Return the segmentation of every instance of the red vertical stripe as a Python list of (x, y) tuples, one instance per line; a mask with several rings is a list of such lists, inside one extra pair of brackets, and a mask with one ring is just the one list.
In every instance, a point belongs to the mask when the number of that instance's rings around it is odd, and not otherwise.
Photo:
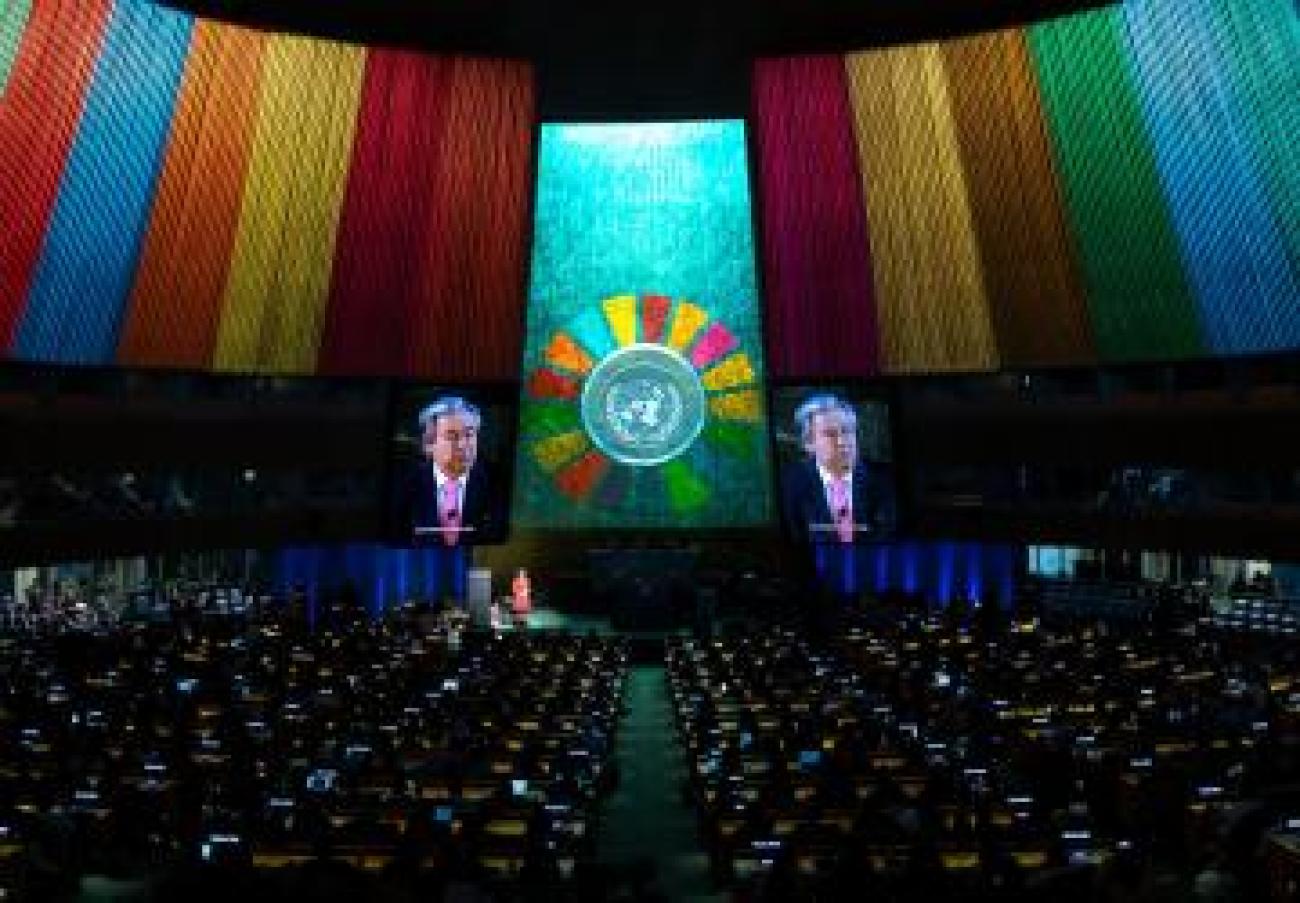
[(531, 184), (530, 168), (533, 95), (531, 68), (525, 63), (456, 59), (443, 131), (439, 174), (428, 188), (432, 193), (426, 243), (408, 321), (407, 372), (412, 375), (452, 379), (507, 379), (517, 376), (523, 336), (525, 239)]
[(21, 41), (0, 110), (0, 213), (4, 225), (0, 232), (0, 347), (8, 351), (21, 314), (80, 117), (111, 7), (111, 0), (53, 0), (35, 3)]
[(841, 57), (829, 56), (759, 61), (754, 70), (755, 123), (762, 208), (762, 226), (769, 365), (777, 377), (798, 378), (868, 375), (876, 371), (878, 339), (871, 259), (853, 123)]
[(452, 65), (450, 60), (401, 51), (374, 49), (369, 55), (360, 101), (351, 168), (341, 216), (331, 288), (318, 367), (324, 373), (375, 374), (405, 373), (405, 336), (410, 307), (424, 245), (430, 240), (426, 231), (442, 147), (439, 137), (445, 125), (447, 89)]
[(324, 373), (415, 375), (446, 379), (502, 379), (517, 376), (523, 317), (523, 260), (530, 173), (532, 106), (531, 68), (524, 63), (432, 57), (378, 48), (370, 53), (361, 101), (351, 171), (344, 202), (320, 360)]
[(642, 298), (641, 304), (642, 326), (641, 333), (643, 341), (649, 343), (661, 342), (668, 315), (671, 308), (671, 301), (668, 297), (656, 295), (647, 295)]

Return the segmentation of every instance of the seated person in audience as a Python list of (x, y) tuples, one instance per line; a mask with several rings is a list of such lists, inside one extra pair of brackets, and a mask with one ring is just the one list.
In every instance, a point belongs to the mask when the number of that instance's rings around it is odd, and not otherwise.
[(795, 412), (795, 426), (799, 433), (806, 458), (786, 468), (782, 481), (782, 512), (790, 535), (803, 542), (818, 543), (845, 543), (889, 536), (894, 530), (895, 511), (890, 477), (883, 469), (860, 460), (858, 454), (857, 416), (852, 406), (835, 395), (819, 394), (806, 399)]
[(477, 407), (459, 396), (448, 395), (439, 398), (424, 408), (418, 416), (423, 460), (399, 487), (398, 520), (406, 541), (416, 545), (436, 544), (448, 547), (479, 542), (495, 537), (505, 531), (505, 516), (497, 490), (497, 482), (478, 459), (478, 445), (483, 416)]

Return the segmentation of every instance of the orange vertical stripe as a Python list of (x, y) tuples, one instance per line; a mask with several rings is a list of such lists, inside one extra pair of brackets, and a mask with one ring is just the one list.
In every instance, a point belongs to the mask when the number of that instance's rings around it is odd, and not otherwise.
[(154, 206), (119, 347), (119, 358), (123, 363), (205, 367), (211, 364), (221, 310), (223, 291), (240, 211), (266, 43), (265, 35), (234, 26), (200, 20), (196, 26)]
[(1082, 284), (1075, 263), (1076, 253), (1064, 220), (1063, 202), (1045, 132), (1037, 82), (1021, 30), (1011, 29), (941, 43), (953, 112), (980, 250), (991, 315), (1002, 361), (1019, 365), (1090, 361), (1094, 355)]
[(987, 303), (978, 248), (953, 121), (947, 79), (938, 47), (934, 42), (851, 54), (845, 59), (870, 230), (884, 369), (895, 372), (937, 369), (983, 369), (997, 366), (997, 350)]

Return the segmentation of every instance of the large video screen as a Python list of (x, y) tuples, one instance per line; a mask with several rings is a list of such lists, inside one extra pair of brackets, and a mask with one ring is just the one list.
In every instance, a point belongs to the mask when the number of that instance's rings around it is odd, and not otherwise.
[(388, 479), (385, 532), (389, 544), (410, 547), (423, 546), (446, 547), (500, 543), (508, 539), (511, 474), (517, 407), (514, 386), (504, 388), (422, 385), (404, 385), (395, 391), (390, 408)]
[(886, 387), (811, 385), (773, 388), (771, 407), (779, 472), (781, 522), (789, 540), (807, 544), (852, 544), (892, 539), (897, 534), (899, 510), (894, 441), (892, 396)]
[(771, 518), (769, 443), (766, 430), (763, 365), (744, 123), (739, 120), (623, 125), (543, 125), (540, 138), (533, 254), (525, 346), (514, 520), (523, 527), (639, 530), (749, 527), (767, 524)]

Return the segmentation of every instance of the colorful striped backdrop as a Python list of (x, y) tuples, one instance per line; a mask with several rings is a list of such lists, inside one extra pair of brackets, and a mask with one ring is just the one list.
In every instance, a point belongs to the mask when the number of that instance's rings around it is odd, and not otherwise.
[[(1280, 351), (1300, 347), (1300, 21), (1294, 0), (1129, 0), (1110, 7), (1003, 32), (842, 56), (762, 60), (754, 68), (754, 121), (770, 372), (785, 379)], [(513, 379), (519, 375), (531, 174), (532, 76), (527, 63), (446, 58), (254, 31), (189, 16), (146, 0), (0, 0), (0, 352), (23, 359), (284, 372), (411, 375), (445, 379)]]
[(508, 379), (516, 377), (522, 341), (525, 245), (531, 187), (532, 73), (528, 63), (440, 57), (262, 32), (198, 18), (143, 0), (0, 0), (0, 347), (16, 358), (48, 361), (171, 366), (253, 372), (408, 375), (450, 379)]
[(1264, 352), (1300, 347), (1300, 20), (1294, 0), (1131, 0), (1117, 5), (1033, 25), (970, 37), (847, 55), (763, 60), (755, 67), (754, 100), (770, 367), (776, 375), (799, 378)]

